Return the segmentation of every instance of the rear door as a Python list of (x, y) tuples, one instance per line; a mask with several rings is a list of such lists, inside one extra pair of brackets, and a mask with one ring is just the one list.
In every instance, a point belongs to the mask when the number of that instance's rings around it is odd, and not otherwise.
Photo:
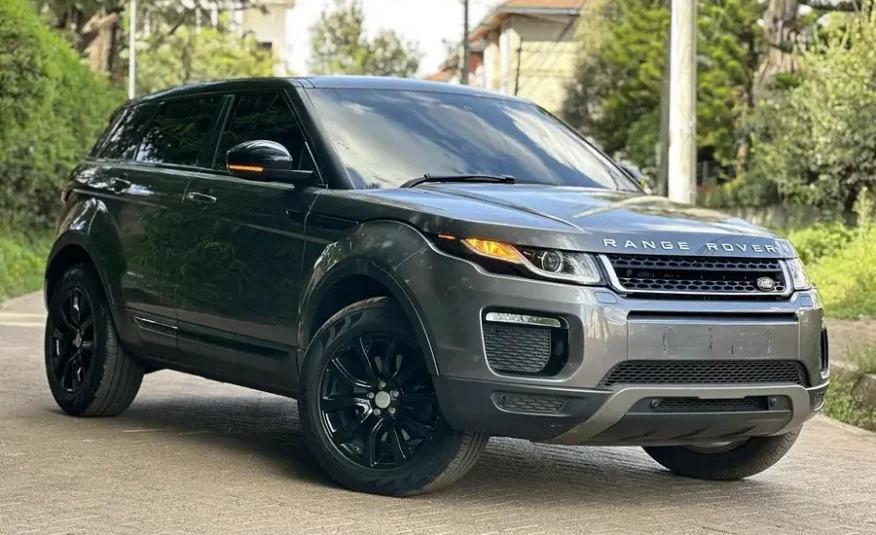
[(179, 288), (179, 346), (188, 361), (209, 375), (281, 393), (292, 393), (296, 383), (295, 350), (297, 346), (298, 299), (301, 289), (301, 262), (303, 246), (304, 216), (319, 189), (288, 184), (251, 181), (232, 177), (225, 171), (225, 152), (243, 141), (268, 140), (280, 143), (290, 151), (296, 169), (314, 171), (315, 166), (295, 113), (284, 93), (278, 89), (234, 94), (229, 113), (218, 141), (213, 172), (193, 178), (185, 195), (184, 206), (189, 217), (186, 232), (187, 247), (183, 270), (186, 283)]
[(116, 306), (116, 318), (123, 318), (118, 327), (123, 341), (142, 355), (171, 358), (177, 355), (174, 281), (167, 269), (167, 259), (176, 256), (179, 243), (155, 239), (165, 228), (172, 227), (173, 218), (179, 217), (181, 199), (187, 183), (187, 179), (163, 177), (144, 170), (134, 161), (140, 141), (161, 107), (159, 103), (143, 103), (123, 109), (114, 126), (100, 146), (90, 184), (101, 198), (111, 217), (95, 219), (97, 227), (108, 221), (114, 222), (113, 228), (92, 228), (92, 233), (99, 234), (102, 241), (117, 240), (111, 247), (119, 252), (120, 263), (110, 267), (109, 272), (119, 274), (120, 299)]
[(116, 167), (116, 188), (122, 190), (125, 200), (124, 209), (118, 220), (124, 255), (127, 265), (121, 280), (128, 310), (136, 327), (145, 354), (158, 360), (176, 362), (181, 360), (176, 345), (177, 315), (177, 292), (182, 280), (180, 276), (184, 259), (187, 254), (182, 199), (191, 176), (197, 173), (205, 161), (212, 162), (208, 149), (225, 100), (221, 95), (179, 97), (156, 104), (148, 124), (143, 130), (137, 148), (130, 161)]

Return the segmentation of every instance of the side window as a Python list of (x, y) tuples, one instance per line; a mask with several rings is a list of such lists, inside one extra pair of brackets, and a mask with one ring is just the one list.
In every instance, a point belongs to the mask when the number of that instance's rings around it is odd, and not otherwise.
[(287, 103), (279, 93), (252, 93), (237, 96), (230, 116), (220, 140), (215, 165), (215, 169), (225, 169), (225, 156), (228, 150), (242, 142), (256, 140), (267, 140), (277, 142), (285, 146), (292, 156), (295, 168), (299, 170), (313, 170), (314, 166), (305, 142), (303, 133)]
[(155, 118), (145, 132), (136, 157), (137, 161), (166, 163), (193, 166), (198, 165), (202, 154), (210, 144), (210, 138), (217, 120), (222, 100), (220, 96), (203, 96), (170, 100), (162, 104)]
[(144, 129), (154, 111), (154, 105), (141, 105), (123, 110), (122, 115), (115, 123), (115, 127), (102, 146), (100, 153), (100, 158), (127, 160), (132, 159)]

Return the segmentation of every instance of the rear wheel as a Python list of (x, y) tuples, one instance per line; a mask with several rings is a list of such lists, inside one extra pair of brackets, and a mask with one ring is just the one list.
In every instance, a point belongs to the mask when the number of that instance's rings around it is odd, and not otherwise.
[(487, 436), (451, 429), (443, 419), (423, 354), (404, 315), (393, 302), (386, 298), (375, 298), (350, 305), (331, 318), (316, 334), (308, 350), (303, 367), (299, 392), (299, 407), (306, 440), (317, 460), (332, 477), (346, 487), (363, 492), (397, 496), (415, 495), (439, 490), (460, 478), (473, 466), (487, 442)]
[(45, 339), (45, 363), (48, 382), (54, 398), (63, 412), (75, 416), (115, 416), (126, 410), (137, 394), (143, 377), (143, 370), (121, 347), (99, 280), (91, 267), (86, 265), (77, 265), (68, 270), (63, 276), (49, 302)]
[(644, 448), (647, 453), (661, 465), (679, 475), (706, 480), (738, 480), (758, 474), (773, 466), (790, 450), (799, 435), (802, 428), (798, 428), (792, 432), (778, 436), (762, 437), (753, 437), (741, 442), (719, 443), (693, 446), (649, 447)]

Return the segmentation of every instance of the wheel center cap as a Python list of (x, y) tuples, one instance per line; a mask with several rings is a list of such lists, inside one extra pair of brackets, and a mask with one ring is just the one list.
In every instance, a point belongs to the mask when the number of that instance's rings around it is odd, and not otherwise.
[(80, 348), (82, 344), (82, 339), (81, 334), (77, 332), (76, 334), (73, 342), (75, 347)]
[(374, 402), (377, 407), (381, 409), (385, 409), (389, 406), (391, 401), (391, 395), (384, 391), (380, 391), (375, 395)]

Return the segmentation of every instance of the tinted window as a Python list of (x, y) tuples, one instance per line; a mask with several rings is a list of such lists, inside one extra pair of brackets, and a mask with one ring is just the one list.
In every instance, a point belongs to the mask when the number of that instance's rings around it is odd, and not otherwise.
[(122, 111), (121, 115), (115, 123), (113, 131), (107, 138), (101, 149), (100, 154), (101, 158), (127, 160), (132, 159), (144, 129), (154, 111), (154, 106), (140, 105)]
[(433, 92), (350, 89), (315, 89), (309, 91), (320, 118), (325, 125), (356, 187), (361, 188), (396, 187), (408, 180), (425, 174), (477, 174), (510, 175), (522, 180), (549, 184), (639, 191), (632, 181), (615, 165), (585, 142), (578, 134), (546, 112), (527, 102), (468, 94)]
[(198, 165), (202, 153), (206, 152), (218, 114), (222, 97), (211, 96), (171, 100), (162, 104), (155, 118), (145, 132), (137, 154), (137, 161), (168, 163), (193, 166)]
[(215, 165), (216, 169), (225, 169), (227, 151), (236, 145), (247, 141), (258, 140), (267, 140), (280, 143), (289, 150), (297, 169), (312, 169), (310, 158), (302, 131), (296, 122), (292, 112), (280, 93), (251, 93), (237, 96), (229, 119), (220, 140)]

